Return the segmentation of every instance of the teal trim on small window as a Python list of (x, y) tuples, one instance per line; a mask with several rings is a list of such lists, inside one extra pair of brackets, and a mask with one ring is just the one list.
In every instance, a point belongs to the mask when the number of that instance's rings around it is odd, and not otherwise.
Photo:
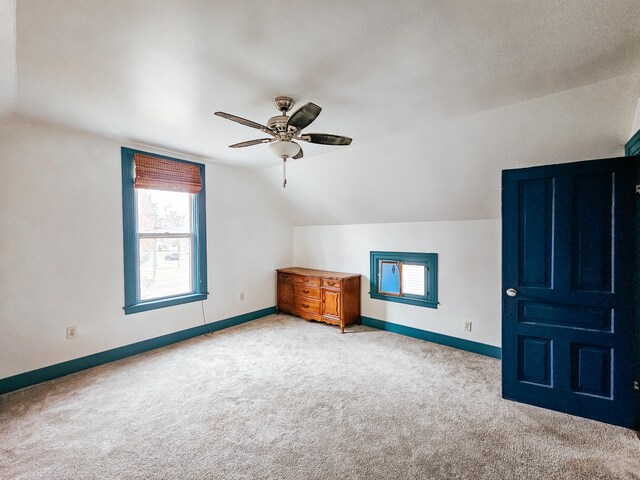
[[(430, 308), (437, 308), (438, 303), (437, 296), (437, 254), (430, 253), (389, 252), (373, 251), (370, 254), (370, 298)], [(402, 268), (404, 264), (424, 266), (424, 294), (420, 295), (404, 292), (402, 272)], [(383, 278), (389, 271), (394, 277), (390, 279)], [(389, 269), (390, 264), (399, 266), (397, 270)], [(389, 295), (389, 289), (394, 293)], [(399, 285), (396, 290), (396, 281)], [(392, 290), (387, 286), (392, 285)], [(386, 287), (386, 292), (381, 287)]]
[[(125, 314), (129, 314), (191, 302), (205, 300), (208, 294), (207, 287), (206, 223), (205, 165), (146, 152), (123, 147), (121, 148), (122, 164), (123, 236), (124, 258), (125, 301), (124, 310)], [(202, 184), (202, 189), (199, 193), (194, 195), (193, 208), (193, 252), (194, 258), (192, 283), (194, 291), (189, 293), (159, 299), (143, 300), (139, 299), (139, 281), (140, 277), (137, 229), (137, 210), (134, 183), (134, 155), (138, 153), (178, 162), (199, 165)]]
[(625, 145), (625, 156), (629, 156), (640, 155), (640, 131), (639, 129)]

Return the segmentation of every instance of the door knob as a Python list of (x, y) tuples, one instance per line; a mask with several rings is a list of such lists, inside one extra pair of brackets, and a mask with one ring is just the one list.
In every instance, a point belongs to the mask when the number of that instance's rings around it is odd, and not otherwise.
[(518, 291), (512, 288), (510, 288), (506, 290), (506, 292), (507, 296), (512, 297), (518, 296), (517, 295)]

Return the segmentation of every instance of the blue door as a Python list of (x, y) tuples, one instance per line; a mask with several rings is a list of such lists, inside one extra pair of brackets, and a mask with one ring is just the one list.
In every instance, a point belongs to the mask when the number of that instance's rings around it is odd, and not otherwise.
[(503, 263), (502, 381), (504, 398), (626, 427), (638, 427), (638, 392), (634, 392), (634, 372), (636, 367), (635, 304), (636, 299), (635, 262), (636, 156), (503, 171), (502, 177)]

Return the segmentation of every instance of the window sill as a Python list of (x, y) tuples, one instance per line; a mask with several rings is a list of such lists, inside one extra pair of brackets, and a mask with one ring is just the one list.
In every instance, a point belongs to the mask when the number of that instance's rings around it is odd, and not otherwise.
[(209, 293), (194, 293), (196, 294), (191, 294), (154, 300), (142, 302), (137, 304), (123, 307), (125, 315), (151, 310), (192, 302), (206, 300)]
[(402, 297), (385, 295), (369, 292), (370, 298), (375, 299), (393, 302), (402, 303), (418, 306), (437, 309), (438, 307), (437, 302), (430, 301), (425, 299)]

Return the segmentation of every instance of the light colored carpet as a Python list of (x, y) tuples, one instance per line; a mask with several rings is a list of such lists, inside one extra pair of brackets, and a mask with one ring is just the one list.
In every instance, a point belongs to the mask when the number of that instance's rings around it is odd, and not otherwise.
[(14, 392), (0, 396), (0, 478), (5, 479), (165, 479), (441, 479), (640, 479), (640, 440), (632, 431), (500, 399), (500, 362), (490, 358), (357, 325), (341, 336), (337, 328), (280, 314)]

